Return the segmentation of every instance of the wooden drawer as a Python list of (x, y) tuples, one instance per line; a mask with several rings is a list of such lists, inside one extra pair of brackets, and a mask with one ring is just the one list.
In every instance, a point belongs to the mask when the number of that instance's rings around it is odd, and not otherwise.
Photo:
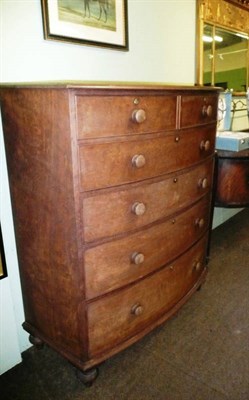
[(199, 96), (191, 96), (187, 95), (181, 97), (181, 106), (180, 123), (180, 127), (188, 127), (201, 124), (204, 124), (216, 121), (217, 115), (217, 95)]
[(176, 95), (170, 96), (102, 96), (84, 96), (76, 95), (76, 113), (78, 138), (93, 138), (100, 137), (117, 136), (138, 133), (149, 133), (176, 129), (176, 111), (177, 99)]
[(211, 155), (214, 151), (215, 141), (214, 126), (210, 125), (205, 127), (199, 128), (187, 129), (183, 131), (177, 131), (173, 133), (154, 138), (138, 139), (122, 141), (110, 141), (102, 143), (92, 143), (86, 144), (80, 143), (79, 148), (81, 183), (82, 189), (86, 191), (128, 183), (154, 177), (185, 168), (197, 163)]
[(125, 186), (120, 187), (114, 190), (96, 191), (93, 195), (89, 195), (83, 198), (82, 216), (84, 241), (88, 242), (107, 237), (134, 230), (166, 217), (196, 201), (202, 196), (209, 191), (212, 185), (213, 159), (209, 158), (207, 161), (189, 170), (172, 175), (161, 180), (147, 181), (142, 183)]
[(91, 355), (95, 355), (124, 341), (138, 332), (141, 331), (154, 321), (158, 319), (166, 312), (176, 305), (179, 300), (187, 294), (203, 271), (205, 264), (206, 238), (203, 238), (187, 252), (170, 265), (127, 288), (125, 288), (88, 304), (88, 308), (89, 350)]
[(186, 250), (204, 234), (208, 227), (209, 216), (210, 212), (210, 196), (208, 195), (188, 210), (162, 223), (149, 228), (121, 239), (106, 243), (86, 249), (84, 257), (85, 267), (86, 297), (89, 299), (123, 286), (140, 278), (159, 268), (178, 256)]

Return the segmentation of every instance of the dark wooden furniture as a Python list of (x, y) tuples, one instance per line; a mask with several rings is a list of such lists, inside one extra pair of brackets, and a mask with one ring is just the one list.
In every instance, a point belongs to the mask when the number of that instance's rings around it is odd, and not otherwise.
[(249, 149), (241, 151), (231, 151), (217, 150), (217, 184), (215, 200), (215, 206), (220, 207), (244, 207), (249, 206)]
[(16, 235), (25, 310), (24, 328), (31, 334), (30, 340), (36, 344), (47, 343), (81, 370), (80, 376), (85, 383), (93, 381), (97, 374), (97, 364), (130, 345), (172, 316), (203, 283), (207, 270), (207, 247), (209, 238), (216, 124), (217, 92), (213, 89), (193, 87), (142, 86), (91, 86), (69, 83), (57, 85), (2, 86), (0, 91), (4, 132)]

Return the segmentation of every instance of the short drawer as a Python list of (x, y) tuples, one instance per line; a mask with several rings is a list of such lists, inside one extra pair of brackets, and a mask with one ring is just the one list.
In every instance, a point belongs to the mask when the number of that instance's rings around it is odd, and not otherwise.
[(102, 143), (95, 142), (87, 144), (79, 143), (79, 149), (81, 184), (82, 190), (87, 191), (124, 184), (158, 176), (186, 168), (203, 160), (214, 153), (215, 139), (215, 125), (199, 128), (195, 128), (164, 135), (155, 138), (147, 137), (142, 140), (110, 141)]
[(189, 209), (178, 215), (162, 223), (128, 236), (124, 238), (89, 248), (85, 251), (84, 258), (85, 269), (86, 295), (88, 299), (98, 296), (128, 284), (144, 276), (161, 267), (169, 262), (185, 251), (203, 235), (208, 228), (210, 218), (210, 194)]
[(174, 130), (176, 127), (176, 111), (177, 99), (176, 95), (168, 96), (83, 96), (77, 95), (75, 99), (76, 103), (76, 113), (78, 138), (94, 138), (132, 134), (148, 133), (169, 130)]
[(163, 269), (126, 288), (101, 298), (88, 304), (88, 325), (89, 349), (92, 356), (121, 343), (144, 329), (162, 316), (180, 301), (196, 283), (202, 272), (205, 266), (205, 258), (207, 241), (204, 237), (194, 246), (190, 250)]
[(84, 241), (89, 242), (123, 233), (132, 231), (166, 217), (187, 206), (196, 201), (211, 189), (212, 184), (213, 162), (212, 158), (186, 171), (175, 174), (160, 180), (146, 181), (142, 183), (119, 187), (115, 190), (107, 190), (94, 192), (92, 195), (82, 197), (82, 209), (83, 231)]
[(181, 97), (181, 100), (180, 127), (188, 127), (201, 124), (204, 124), (216, 121), (217, 115), (217, 95), (199, 96), (193, 96), (185, 95)]

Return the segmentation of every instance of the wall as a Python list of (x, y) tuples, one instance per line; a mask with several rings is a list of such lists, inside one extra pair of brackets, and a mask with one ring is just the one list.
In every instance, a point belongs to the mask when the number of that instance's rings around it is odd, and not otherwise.
[[(18, 267), (16, 253), (13, 227), (8, 187), (8, 182), (5, 157), (3, 150), (2, 123), (0, 119), (0, 137), (1, 159), (1, 173), (0, 180), (1, 184), (0, 213), (0, 218), (4, 243), (5, 253), (9, 276), (0, 281), (0, 374), (7, 370), (17, 363), (21, 361), (18, 331), (20, 331), (20, 341), (23, 341), (23, 349), (25, 348), (26, 335), (18, 329), (18, 324), (20, 327), (23, 320), (23, 315), (22, 300), (19, 281)], [(18, 300), (16, 311), (13, 299), (15, 295)]]
[(1, 81), (63, 80), (68, 79), (91, 80), (112, 80), (194, 83), (195, 22), (195, 0), (128, 0), (129, 28), (129, 36), (130, 48), (129, 52), (122, 52), (113, 50), (47, 41), (43, 41), (43, 33), (40, 0), (35, 0), (1, 0), (1, 12), (2, 56)]
[[(43, 40), (43, 33), (40, 0), (0, 0), (0, 20), (1, 37), (0, 58), (1, 62), (0, 77), (0, 82), (59, 80), (138, 81), (172, 83), (194, 84), (195, 80), (195, 0), (128, 0), (129, 37), (130, 47), (129, 52), (122, 52), (109, 49), (48, 41)], [(0, 354), (2, 367), (0, 372), (3, 372), (20, 361), (20, 353), (29, 346), (28, 338), (21, 326), (24, 317), (21, 298), (12, 220), (3, 145), (1, 145), (1, 166), (5, 178), (1, 185), (1, 210), (5, 217), (3, 221), (7, 260), (9, 276), (0, 283), (0, 292), (1, 308), (0, 325), (2, 341), (1, 350), (8, 349), (9, 353), (8, 360), (13, 355), (11, 365), (6, 358), (6, 352)], [(5, 298), (7, 291), (9, 300)]]

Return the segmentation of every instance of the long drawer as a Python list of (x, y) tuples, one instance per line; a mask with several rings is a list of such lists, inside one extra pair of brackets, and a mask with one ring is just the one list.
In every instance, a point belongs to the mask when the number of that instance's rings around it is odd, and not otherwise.
[(114, 136), (145, 133), (149, 133), (176, 129), (177, 95), (165, 96), (115, 96), (111, 95), (101, 96), (84, 96), (76, 95), (75, 99), (76, 105), (76, 121), (78, 138), (90, 138)]
[(178, 301), (187, 294), (203, 271), (205, 264), (206, 236), (178, 259), (161, 270), (130, 286), (121, 290), (101, 298), (88, 304), (88, 323), (89, 351), (91, 356), (95, 355), (124, 341), (138, 332), (142, 330), (159, 318), (166, 312), (176, 305)]
[(208, 194), (195, 205), (180, 214), (161, 223), (121, 239), (91, 247), (86, 250), (84, 254), (86, 293), (88, 299), (93, 298), (128, 284), (150, 273), (171, 261), (185, 251), (203, 235), (207, 231), (210, 212), (210, 195)]
[(213, 158), (186, 171), (185, 170), (160, 180), (145, 182), (102, 191), (98, 191), (91, 194), (87, 193), (82, 199), (82, 210), (83, 231), (84, 241), (88, 242), (122, 233), (131, 231), (149, 224), (166, 217), (196, 201), (202, 196), (209, 191), (212, 184), (213, 162)]
[(110, 140), (106, 142), (95, 142), (89, 143), (79, 142), (79, 152), (80, 164), (81, 186), (82, 190), (86, 191), (128, 183), (154, 177), (186, 168), (203, 160), (214, 153), (215, 139), (213, 134), (214, 126), (209, 124), (201, 129), (197, 128), (182, 130), (163, 135), (159, 137), (133, 138), (129, 140)]

